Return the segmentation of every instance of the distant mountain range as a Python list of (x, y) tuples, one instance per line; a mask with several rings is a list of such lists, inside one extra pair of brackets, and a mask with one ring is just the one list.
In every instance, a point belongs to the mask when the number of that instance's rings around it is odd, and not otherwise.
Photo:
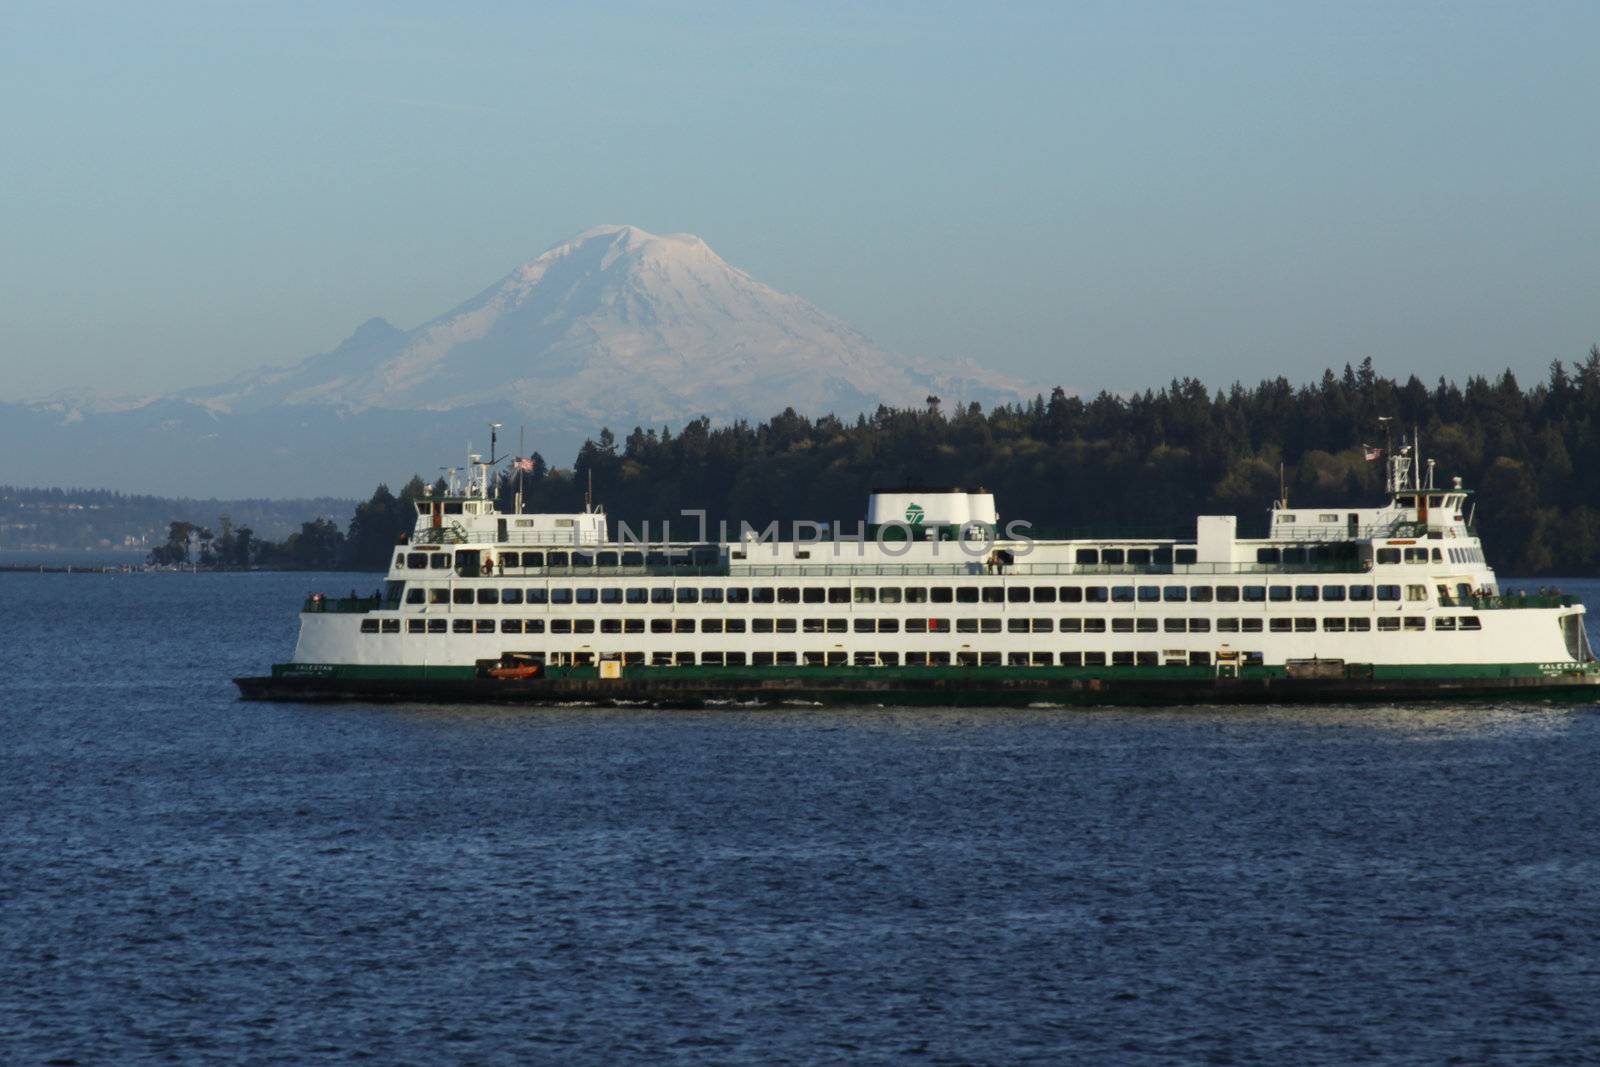
[(1024, 399), (1035, 391), (969, 362), (939, 364), (893, 355), (798, 297), (777, 292), (726, 263), (695, 235), (655, 235), (631, 226), (600, 226), (560, 243), (456, 308), (409, 331), (371, 318), (336, 348), (289, 366), (258, 370), (224, 383), (145, 400), (74, 396), (0, 407), (0, 480), (23, 484), (102, 484), (160, 493), (248, 492), (269, 495), (367, 492), (381, 478), (397, 484), (410, 474), (462, 462), (467, 442), (487, 447), (487, 421), (503, 422), (512, 447), (520, 424), (552, 463), (567, 464), (579, 443), (606, 425), (622, 436), (634, 426), (673, 424), (704, 414), (715, 420), (768, 417), (788, 405), (807, 414), (851, 415), (878, 407), (920, 405), (928, 395), (989, 405)]

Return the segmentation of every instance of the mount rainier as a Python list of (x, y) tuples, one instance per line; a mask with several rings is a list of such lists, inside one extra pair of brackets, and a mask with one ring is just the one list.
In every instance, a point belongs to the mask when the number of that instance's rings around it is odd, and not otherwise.
[(99, 406), (65, 400), (10, 406), (0, 441), (31, 430), (33, 446), (19, 455), (14, 439), (7, 454), (39, 468), (0, 472), (0, 480), (26, 484), (89, 484), (86, 469), (116, 463), (115, 483), (143, 491), (198, 493), (229, 487), (254, 493), (365, 492), (380, 478), (397, 484), (414, 471), (429, 473), (442, 462), (459, 462), (468, 437), (485, 437), (484, 420), (527, 426), (531, 443), (555, 463), (567, 464), (580, 441), (607, 426), (620, 433), (709, 415), (714, 421), (768, 417), (787, 405), (809, 416), (918, 405), (930, 394), (988, 405), (1022, 399), (1033, 391), (969, 362), (938, 364), (894, 355), (799, 297), (778, 292), (726, 263), (695, 235), (654, 235), (632, 226), (599, 226), (563, 241), (445, 314), (406, 331), (372, 318), (334, 349), (285, 367), (260, 369), (215, 386), (190, 389), (154, 400)]

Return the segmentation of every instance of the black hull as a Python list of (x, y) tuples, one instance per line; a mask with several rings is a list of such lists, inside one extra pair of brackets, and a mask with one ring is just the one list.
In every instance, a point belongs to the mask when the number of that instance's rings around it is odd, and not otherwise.
[(519, 681), (484, 679), (405, 679), (301, 677), (236, 677), (242, 699), (254, 701), (538, 705), (589, 704), (600, 706), (639, 705), (688, 708), (726, 704), (945, 705), (994, 706), (1066, 705), (1161, 706), (1196, 704), (1254, 704), (1403, 703), (1427, 701), (1556, 701), (1600, 704), (1600, 677), (1588, 676), (1370, 679), (1365, 678), (1015, 679), (947, 677), (919, 679), (807, 679), (801, 675), (767, 679), (643, 678), (603, 679), (556, 677)]

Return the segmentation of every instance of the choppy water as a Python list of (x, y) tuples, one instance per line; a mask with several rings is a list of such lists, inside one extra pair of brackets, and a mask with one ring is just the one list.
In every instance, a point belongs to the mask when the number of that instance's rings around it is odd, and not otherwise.
[(1585, 1062), (1600, 1044), (1600, 716), (1594, 708), (1534, 706), (1149, 712), (820, 710), (684, 712), (318, 707), (237, 704), (227, 679), (286, 656), (307, 581), (338, 591), (353, 581), (285, 575), (7, 576), (0, 759), (0, 1061), (9, 1064), (245, 1061), (265, 1063), (970, 1062)]

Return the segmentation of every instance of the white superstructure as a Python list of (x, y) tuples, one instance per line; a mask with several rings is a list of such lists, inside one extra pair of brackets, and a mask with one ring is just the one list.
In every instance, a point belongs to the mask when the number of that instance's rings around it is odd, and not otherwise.
[(1029, 539), (1019, 527), (999, 528), (993, 497), (981, 491), (896, 489), (874, 493), (861, 531), (830, 530), (825, 539), (764, 541), (746, 535), (699, 542), (645, 543), (617, 539), (598, 508), (569, 514), (528, 514), (495, 506), (490, 464), (476, 460), (467, 486), (417, 501), (417, 527), (394, 553), (384, 589), (378, 599), (308, 601), (294, 663), (383, 668), (468, 668), (515, 652), (551, 666), (754, 667), (820, 666), (1207, 667), (1225, 675), (1243, 668), (1335, 663), (1407, 670), (1499, 667), (1506, 672), (1561, 672), (1592, 659), (1582, 626), (1584, 608), (1569, 597), (1504, 597), (1471, 523), (1468, 490), (1424, 485), (1407, 447), (1391, 458), (1388, 501), (1378, 508), (1274, 507), (1267, 537), (1239, 539), (1233, 516), (1200, 516), (1192, 538)]

